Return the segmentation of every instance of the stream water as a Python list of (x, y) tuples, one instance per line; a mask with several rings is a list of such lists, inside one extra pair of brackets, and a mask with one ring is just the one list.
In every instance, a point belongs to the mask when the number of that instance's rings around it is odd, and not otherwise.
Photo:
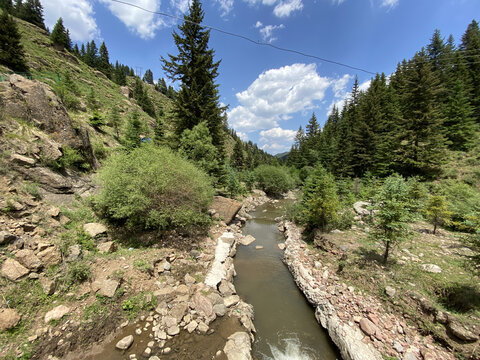
[[(314, 311), (296, 285), (286, 265), (282, 262), (283, 252), (278, 248), (278, 244), (284, 241), (283, 234), (278, 230), (274, 219), (284, 214), (284, 206), (288, 201), (282, 200), (275, 204), (268, 203), (260, 206), (251, 214), (253, 219), (246, 222), (243, 232), (257, 238), (250, 246), (239, 246), (235, 260), (235, 267), (237, 274), (235, 281), (237, 293), (248, 303), (253, 305), (255, 312), (256, 340), (253, 346), (253, 355), (260, 360), (333, 360), (341, 358), (336, 348), (314, 317)], [(263, 246), (263, 249), (256, 250), (255, 246)]]

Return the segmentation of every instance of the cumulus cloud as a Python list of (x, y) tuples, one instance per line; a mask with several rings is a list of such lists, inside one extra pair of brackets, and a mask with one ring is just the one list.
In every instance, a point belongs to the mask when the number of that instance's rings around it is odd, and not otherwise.
[(334, 93), (335, 98), (345, 97), (346, 92), (346, 88), (348, 84), (352, 77), (351, 75), (347, 74), (345, 74), (342, 78), (338, 79), (333, 85), (332, 89)]
[(274, 6), (273, 12), (276, 17), (282, 18), (290, 16), (293, 12), (303, 10), (303, 0), (243, 0), (251, 5), (255, 5), (260, 4), (267, 6)]
[(233, 8), (234, 2), (234, 0), (215, 0), (215, 2), (220, 6), (221, 12), (222, 10), (221, 16), (226, 16), (230, 13)]
[(398, 5), (399, 1), (400, 0), (381, 0), (380, 5), (380, 6), (388, 9), (392, 9)]
[(332, 0), (333, 4), (339, 5), (343, 3), (345, 0)]
[(88, 0), (50, 0), (43, 2), (45, 21), (46, 26), (52, 29), (59, 17), (62, 17), (65, 26), (69, 29), (72, 40), (84, 42), (100, 36), (100, 32), (95, 21), (93, 8)]
[(296, 133), (297, 132), (293, 130), (283, 129), (279, 127), (275, 127), (268, 130), (260, 131), (260, 139), (259, 141), (262, 149), (269, 152), (275, 153), (287, 151), (291, 146), (294, 140)]
[(302, 0), (286, 0), (288, 1), (283, 1), (276, 5), (273, 12), (275, 16), (276, 16), (281, 18), (290, 16), (292, 12), (302, 10), (303, 6)]
[[(192, 0), (170, 0), (170, 3), (171, 7), (176, 9), (182, 13), (186, 13), (188, 11), (191, 1)], [(220, 2), (222, 1), (220, 0), (219, 0)]]
[(296, 112), (308, 110), (314, 108), (314, 102), (324, 99), (326, 89), (331, 85), (331, 80), (321, 76), (317, 73), (315, 64), (304, 64), (299, 63), (275, 69), (271, 69), (262, 73), (245, 91), (235, 94), (240, 104), (228, 112), (230, 124), (236, 129), (247, 132), (252, 131), (270, 129), (278, 126), (278, 122), (287, 120)]
[(370, 88), (371, 80), (367, 80), (365, 81), (359, 85), (359, 90), (364, 92), (364, 91), (368, 90), (369, 86)]
[(259, 21), (258, 20), (255, 26), (258, 29), (263, 41), (268, 42), (266, 43), (271, 43), (277, 39), (274, 35), (275, 30), (283, 29), (285, 26), (283, 24), (277, 25), (264, 25)]
[[(331, 114), (334, 106), (340, 111), (343, 110), (345, 104), (345, 100), (351, 97), (351, 92), (346, 92), (346, 87), (348, 83), (352, 76), (348, 75), (344, 75), (343, 77), (338, 80), (333, 86), (334, 94), (336, 99), (331, 102), (328, 108), (327, 113), (327, 117)], [(363, 92), (367, 91), (371, 84), (371, 80), (366, 80), (358, 86), (359, 90)], [(340, 87), (341, 84), (341, 91), (338, 92), (335, 90), (336, 86)]]
[[(135, 33), (144, 39), (154, 38), (156, 30), (166, 24), (159, 16), (134, 7), (124, 5), (124, 4), (112, 2), (107, 0), (99, 0), (104, 4), (105, 4), (112, 13), (126, 25), (129, 30)], [(131, 3), (143, 8), (152, 11), (160, 11), (160, 0), (130, 0)], [(187, 2), (187, 10), (188, 8), (188, 0)]]

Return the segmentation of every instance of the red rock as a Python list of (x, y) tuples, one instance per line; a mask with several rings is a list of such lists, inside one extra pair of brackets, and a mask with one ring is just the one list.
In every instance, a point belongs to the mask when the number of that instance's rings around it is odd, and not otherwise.
[(371, 321), (376, 325), (378, 325), (379, 321), (376, 315), (375, 315), (371, 313), (367, 315), (368, 319)]
[(361, 329), (366, 335), (371, 336), (375, 334), (376, 330), (376, 326), (371, 321), (366, 318), (362, 318), (359, 323)]

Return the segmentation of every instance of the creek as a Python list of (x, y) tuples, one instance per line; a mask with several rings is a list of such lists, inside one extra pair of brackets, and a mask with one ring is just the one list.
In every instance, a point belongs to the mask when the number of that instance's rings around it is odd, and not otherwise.
[[(284, 241), (283, 234), (278, 230), (275, 218), (284, 215), (285, 210), (288, 200), (281, 200), (276, 203), (267, 203), (258, 207), (251, 214), (253, 218), (247, 222), (243, 230), (245, 235), (252, 235), (257, 240), (248, 246), (239, 246), (235, 260), (235, 267), (237, 275), (234, 282), (238, 294), (248, 303), (254, 305), (255, 315), (254, 323), (257, 331), (253, 349), (253, 356), (259, 360), (333, 360), (341, 358), (335, 346), (315, 319), (314, 310), (297, 287), (286, 265), (282, 262), (283, 252), (278, 248), (278, 244)], [(255, 246), (264, 246), (257, 250)]]

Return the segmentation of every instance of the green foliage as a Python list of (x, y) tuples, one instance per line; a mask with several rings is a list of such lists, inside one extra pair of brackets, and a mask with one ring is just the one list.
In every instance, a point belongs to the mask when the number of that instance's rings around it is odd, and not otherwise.
[(139, 147), (141, 144), (141, 136), (144, 127), (139, 117), (139, 113), (135, 110), (128, 119), (127, 126), (123, 143), (129, 149), (133, 149)]
[(0, 16), (0, 64), (4, 65), (15, 71), (26, 71), (27, 67), (25, 59), (24, 49), (20, 42), (21, 36), (18, 30), (15, 20), (4, 10)]
[(246, 190), (250, 192), (253, 188), (255, 183), (255, 176), (253, 172), (251, 171), (244, 171), (240, 173), (239, 176), (240, 181), (244, 183), (246, 188)]
[(69, 263), (65, 277), (64, 281), (69, 285), (79, 284), (85, 282), (91, 278), (91, 269), (88, 263), (84, 261), (77, 261)]
[(68, 30), (64, 27), (63, 23), (63, 19), (60, 17), (54, 27), (50, 35), (50, 40), (56, 45), (58, 45), (65, 49), (70, 50), (72, 46), (72, 45)]
[(420, 215), (422, 209), (423, 209), (428, 198), (428, 190), (426, 185), (417, 177), (412, 177), (407, 180), (407, 196), (410, 202), (409, 205), (411, 212)]
[(148, 84), (153, 85), (154, 83), (153, 78), (153, 74), (151, 70), (149, 69), (148, 68), (145, 72), (143, 79), (144, 82)]
[(104, 117), (98, 111), (94, 111), (90, 117), (89, 120), (89, 124), (96, 129), (100, 129), (101, 127), (105, 125)]
[(147, 89), (145, 88), (144, 87), (141, 80), (137, 78), (135, 81), (135, 86), (133, 90), (133, 96), (137, 103), (142, 109), (144, 111), (151, 116), (154, 117), (156, 116), (155, 111), (155, 109), (151, 100), (148, 95)]
[(24, 182), (23, 187), (24, 191), (25, 191), (32, 196), (37, 200), (41, 200), (42, 198), (42, 194), (40, 193), (39, 186), (37, 183), (31, 182)]
[(446, 197), (448, 204), (448, 209), (451, 213), (451, 220), (450, 225), (455, 229), (466, 231), (474, 231), (475, 228), (470, 224), (469, 219), (473, 217), (480, 212), (480, 193), (473, 187), (464, 183), (453, 180), (447, 180), (442, 182), (437, 191), (439, 195), (443, 195)]
[(152, 263), (144, 259), (138, 259), (134, 261), (133, 266), (137, 269), (143, 272), (148, 273), (152, 273), (153, 271), (153, 267)]
[(89, 89), (91, 90), (90, 91), (87, 97), (87, 106), (90, 110), (95, 111), (97, 111), (99, 107), (99, 104), (96, 97), (93, 87)]
[(334, 177), (324, 169), (321, 165), (317, 165), (306, 180), (303, 190), (303, 194), (301, 202), (301, 218), (309, 230), (319, 229), (324, 232), (333, 224), (337, 221), (340, 208), (340, 202), (338, 196)]
[(406, 182), (400, 175), (394, 174), (387, 178), (377, 194), (374, 198), (374, 208), (379, 210), (375, 213), (374, 222), (374, 231), (371, 233), (374, 239), (382, 242), (386, 248), (383, 256), (384, 263), (386, 263), (391, 249), (392, 248), (408, 238), (409, 232), (409, 228), (408, 224), (412, 217), (409, 210), (408, 189)]
[(52, 165), (54, 169), (58, 169), (75, 168), (83, 170), (89, 170), (89, 165), (79, 151), (75, 149), (71, 148), (67, 146), (63, 146), (62, 151), (63, 155)]
[(206, 122), (202, 122), (195, 126), (194, 126), (192, 130), (186, 129), (183, 133), (180, 139), (180, 144), (179, 153), (196, 164), (200, 168), (210, 175), (216, 174), (220, 165), (218, 160), (219, 156), (217, 148), (212, 144), (212, 140)]
[(226, 166), (225, 164), (226, 184), (226, 188), (232, 198), (235, 195), (240, 193), (242, 189), (241, 186), (239, 179), (239, 175), (238, 173), (234, 168), (227, 164)]
[(104, 145), (102, 141), (93, 141), (92, 143), (92, 147), (94, 155), (98, 160), (102, 160), (106, 158), (107, 157), (109, 153), (109, 149)]
[(121, 125), (121, 119), (119, 114), (118, 109), (115, 105), (114, 107), (112, 107), (109, 117), (108, 124), (110, 126), (114, 129), (116, 137), (119, 138), (119, 129)]
[(150, 294), (149, 298), (146, 293), (141, 293), (131, 297), (127, 299), (122, 302), (122, 309), (126, 312), (128, 312), (128, 318), (133, 319), (142, 311), (150, 311), (155, 309), (156, 305), (156, 298)]
[(137, 228), (167, 230), (177, 228), (189, 230), (196, 226), (201, 226), (207, 224), (209, 220), (206, 211), (212, 199), (213, 191), (209, 179), (204, 173), (182, 158), (165, 148), (158, 148), (148, 144), (133, 150), (129, 153), (122, 153), (110, 157), (99, 173), (102, 188), (100, 193), (96, 198), (97, 205), (107, 219), (126, 223), (131, 228)]
[(448, 209), (448, 205), (445, 197), (438, 195), (431, 195), (426, 205), (425, 212), (427, 218), (434, 227), (433, 230), (433, 234), (436, 234), (437, 227), (443, 224), (448, 224), (450, 219), (451, 213)]
[(254, 175), (258, 185), (265, 192), (270, 195), (279, 195), (293, 188), (295, 184), (288, 171), (286, 167), (282, 167), (270, 165), (259, 165), (254, 171)]

